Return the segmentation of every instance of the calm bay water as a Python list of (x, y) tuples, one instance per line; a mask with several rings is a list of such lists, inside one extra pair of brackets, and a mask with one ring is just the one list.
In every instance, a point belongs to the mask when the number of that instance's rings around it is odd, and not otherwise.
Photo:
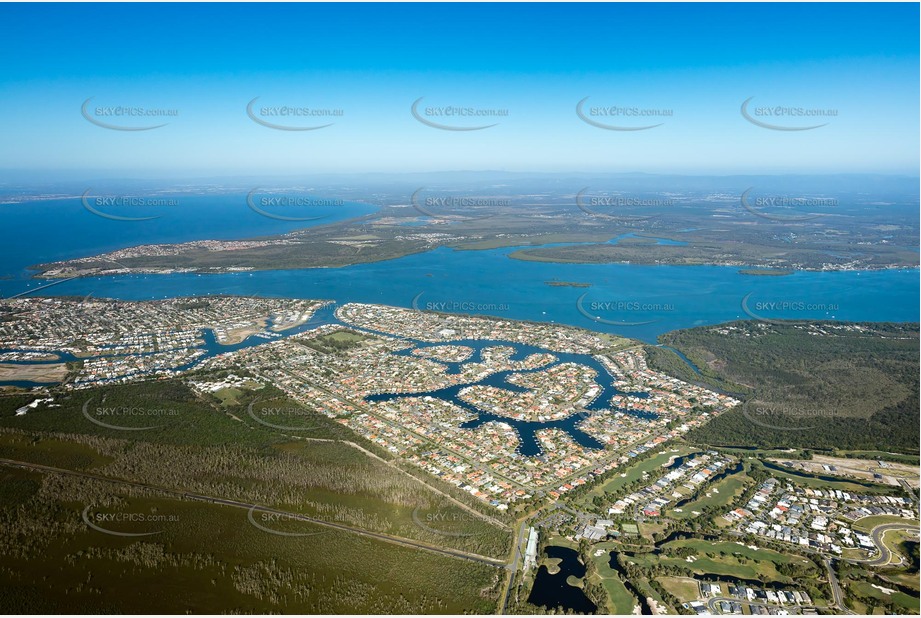
[[(360, 302), (567, 324), (652, 341), (666, 331), (757, 316), (772, 319), (833, 319), (855, 321), (919, 321), (919, 269), (879, 271), (798, 272), (788, 276), (742, 276), (736, 267), (553, 264), (509, 259), (512, 249), (458, 251), (442, 248), (430, 252), (382, 262), (340, 268), (199, 275), (193, 274), (120, 276), (71, 280), (41, 291), (47, 295), (88, 295), (134, 300), (210, 294), (231, 294), (330, 299), (339, 303)], [(9, 296), (43, 285), (44, 281), (29, 280), (25, 267), (36, 263), (91, 254), (142, 243), (179, 242), (204, 238), (241, 238), (287, 231), (371, 212), (369, 207), (357, 204), (329, 209), (333, 216), (318, 222), (283, 222), (261, 216), (249, 210), (239, 196), (185, 198), (193, 207), (168, 212), (160, 219), (144, 222), (109, 221), (88, 213), (77, 199), (0, 206), (0, 275), (0, 295)], [(548, 286), (550, 280), (592, 284), (588, 287)]]
[(348, 203), (338, 206), (313, 206), (265, 209), (292, 216), (323, 216), (321, 220), (294, 222), (264, 217), (249, 208), (245, 193), (237, 195), (192, 196), (180, 195), (155, 196), (176, 201), (174, 205), (159, 206), (117, 207), (100, 206), (98, 210), (119, 216), (156, 216), (160, 218), (144, 221), (120, 221), (103, 218), (88, 211), (80, 198), (35, 201), (16, 204), (0, 204), (0, 275), (20, 279), (28, 277), (27, 267), (34, 264), (76, 258), (143, 244), (173, 243), (207, 239), (216, 240), (242, 239), (276, 234), (374, 213), (375, 207), (366, 204)]

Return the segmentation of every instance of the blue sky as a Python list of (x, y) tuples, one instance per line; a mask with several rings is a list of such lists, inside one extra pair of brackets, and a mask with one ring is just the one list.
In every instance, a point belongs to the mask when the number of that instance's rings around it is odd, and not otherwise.
[[(327, 172), (473, 170), (718, 173), (845, 172), (917, 173), (919, 163), (919, 41), (917, 4), (561, 5), (198, 5), (2, 5), (0, 17), (6, 26), (0, 66), (0, 169), (101, 171), (132, 176), (278, 174)], [(80, 105), (92, 96), (91, 108), (121, 105), (179, 110), (165, 127), (148, 131), (114, 131), (95, 126), (81, 116)], [(409, 106), (422, 96), (425, 107), (458, 106), (508, 111), (495, 127), (477, 131), (445, 131), (427, 126), (412, 117)], [(341, 117), (306, 120), (305, 124), (335, 123), (318, 131), (278, 131), (258, 125), (245, 114), (246, 103), (258, 96), (261, 105), (343, 110)], [(741, 116), (740, 105), (751, 96), (750, 109), (781, 106), (835, 111), (825, 127), (806, 131), (777, 131), (756, 126)], [(649, 122), (634, 118), (597, 118), (621, 126), (664, 125), (644, 131), (610, 131), (591, 126), (575, 115), (576, 104), (588, 96), (587, 108), (616, 106), (670, 111), (672, 115)], [(769, 122), (792, 127), (819, 123), (789, 116)], [(151, 124), (145, 119), (115, 119), (125, 127)], [(485, 124), (461, 118), (453, 126)]]

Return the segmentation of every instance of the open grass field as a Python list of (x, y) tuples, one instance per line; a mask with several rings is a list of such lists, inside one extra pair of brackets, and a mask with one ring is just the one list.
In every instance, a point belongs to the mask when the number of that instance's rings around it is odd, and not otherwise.
[(671, 457), (686, 455), (696, 450), (681, 444), (658, 453), (647, 459), (636, 464), (630, 465), (618, 472), (604, 482), (595, 487), (584, 496), (581, 501), (584, 504), (590, 504), (593, 498), (608, 493), (616, 493), (631, 483), (641, 479), (644, 473), (652, 473), (656, 470), (661, 468), (663, 464), (667, 463)]
[(914, 521), (891, 515), (878, 515), (874, 516), (870, 516), (858, 519), (853, 522), (853, 528), (863, 532), (868, 532), (875, 527), (880, 525), (894, 523), (918, 526), (918, 520)]
[[(919, 539), (917, 527), (914, 531), (899, 529), (886, 531), (882, 536), (882, 543), (891, 550), (892, 554), (888, 563), (894, 567), (898, 567), (911, 564), (911, 560), (906, 551), (905, 543), (917, 543)], [(915, 583), (913, 588), (918, 589), (918, 578), (916, 574), (914, 579)]]
[(741, 495), (752, 482), (750, 478), (746, 476), (744, 470), (738, 473), (727, 476), (706, 489), (698, 498), (682, 506), (680, 512), (674, 508), (668, 511), (668, 516), (677, 519), (695, 518), (695, 511), (700, 513), (703, 509), (723, 507), (731, 503), (737, 496)]
[(651, 541), (654, 540), (654, 536), (657, 534), (664, 534), (669, 524), (663, 519), (653, 519), (651, 518), (638, 525), (639, 531), (641, 536)]
[(852, 560), (860, 560), (864, 559), (868, 556), (865, 551), (855, 548), (843, 548), (841, 556), (845, 559)]
[(578, 550), (580, 546), (575, 542), (567, 538), (562, 536), (553, 535), (549, 537), (548, 536), (547, 545), (559, 546), (564, 547), (571, 549)]
[(887, 572), (885, 576), (886, 578), (914, 591), (917, 597), (921, 593), (921, 581), (917, 572), (913, 573), (906, 572), (903, 568), (899, 570)]
[(917, 614), (921, 608), (921, 600), (917, 597), (913, 597), (903, 592), (882, 586), (880, 588), (886, 588), (894, 592), (888, 593), (873, 586), (872, 584), (862, 581), (858, 581), (850, 584), (859, 594), (886, 602), (891, 602), (907, 610), (910, 610)]
[(609, 565), (610, 559), (610, 554), (606, 552), (599, 556), (592, 556), (597, 566), (597, 575), (605, 589), (608, 597), (608, 609), (610, 614), (621, 615), (631, 614), (636, 601), (633, 596), (627, 589), (620, 577)]
[(662, 556), (657, 557), (652, 554), (640, 554), (628, 560), (642, 567), (652, 567), (658, 565), (684, 568), (701, 575), (711, 574), (715, 575), (737, 577), (756, 581), (760, 576), (766, 580), (792, 583), (792, 579), (781, 576), (773, 563), (747, 563), (731, 556), (724, 555), (714, 558), (700, 557), (692, 562), (683, 558)]
[(340, 329), (333, 332), (313, 338), (298, 340), (301, 344), (325, 354), (330, 354), (347, 350), (359, 346), (364, 341), (372, 337), (369, 335), (346, 329)]
[[(743, 579), (794, 583), (795, 580), (780, 573), (777, 567), (782, 564), (795, 563), (805, 568), (815, 571), (814, 565), (804, 558), (767, 549), (754, 549), (732, 542), (712, 542), (695, 539), (688, 539), (667, 543), (662, 546), (663, 554), (657, 556), (651, 553), (639, 554), (628, 559), (640, 566), (649, 567), (658, 565), (678, 567), (703, 575), (708, 574), (739, 577)], [(678, 548), (689, 548), (692, 559), (675, 555)]]
[(241, 389), (230, 387), (219, 390), (213, 393), (214, 397), (218, 399), (223, 406), (235, 406), (240, 404), (240, 400), (244, 396), (244, 392)]
[(700, 590), (698, 582), (692, 578), (682, 577), (660, 577), (656, 579), (663, 585), (666, 590), (684, 602), (694, 600), (700, 597)]
[(696, 539), (670, 541), (661, 547), (666, 550), (682, 547), (686, 547), (701, 553), (716, 553), (726, 555), (741, 556), (750, 560), (772, 562), (776, 564), (798, 563), (804, 565), (812, 565), (810, 561), (797, 555), (781, 553), (772, 549), (762, 548), (755, 549), (739, 543), (729, 541), (721, 542), (714, 542)]

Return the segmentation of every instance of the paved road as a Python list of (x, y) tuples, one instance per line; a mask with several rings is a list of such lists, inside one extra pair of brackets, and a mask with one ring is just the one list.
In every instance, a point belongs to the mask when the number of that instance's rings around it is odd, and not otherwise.
[(505, 614), (516, 573), (519, 568), (519, 563), (522, 559), (521, 552), (522, 543), (524, 542), (525, 534), (529, 527), (528, 524), (530, 517), (526, 517), (521, 523), (514, 542), (515, 543), (511, 561), (508, 565), (509, 574), (506, 584), (506, 592), (503, 598), (502, 605), (498, 612), (499, 616)]
[(902, 523), (892, 523), (877, 526), (871, 530), (871, 537), (874, 543), (878, 548), (880, 555), (875, 558), (863, 559), (853, 559), (850, 561), (863, 563), (869, 566), (882, 566), (888, 564), (891, 559), (892, 551), (883, 543), (883, 535), (888, 531), (901, 529), (918, 531), (918, 526), (912, 524)]
[[(889, 560), (890, 551), (882, 543), (882, 534), (889, 529), (897, 529), (901, 528), (918, 531), (918, 526), (911, 524), (893, 523), (891, 524), (883, 524), (871, 530), (871, 537), (883, 555), (876, 558), (863, 559), (836, 557), (836, 559), (846, 562), (855, 563), (866, 564), (870, 566), (878, 566), (886, 564)], [(820, 551), (806, 547), (796, 547), (795, 549), (800, 552), (821, 556), (824, 558), (826, 554)], [(727, 529), (726, 534), (738, 537), (744, 536), (741, 532)], [(774, 549), (781, 551), (784, 549), (780, 544), (773, 544)], [(770, 542), (766, 544), (769, 548), (773, 545)]]
[(160, 487), (143, 483), (108, 477), (85, 472), (75, 471), (38, 464), (0, 458), (0, 465), (42, 472), (47, 472), (80, 477), (116, 484), (140, 488), (163, 493), (187, 499), (281, 515), (289, 519), (294, 519), (395, 544), (489, 565), (505, 569), (507, 565), (505, 561), (464, 551), (445, 548), (387, 534), (368, 531), (348, 525), (316, 519), (301, 514), (234, 500)]
[(24, 291), (9, 297), (9, 299), (16, 299), (35, 292), (78, 278), (79, 277), (74, 276), (56, 281), (48, 284)]
[(847, 608), (844, 602), (844, 595), (839, 582), (836, 576), (831, 559), (825, 558), (823, 561), (827, 570), (827, 577), (833, 597), (833, 601), (831, 607), (848, 614), (853, 614), (853, 612)]
[(899, 482), (903, 488), (910, 496), (916, 505), (918, 502), (918, 497), (914, 488), (910, 485), (906, 479), (900, 477)]

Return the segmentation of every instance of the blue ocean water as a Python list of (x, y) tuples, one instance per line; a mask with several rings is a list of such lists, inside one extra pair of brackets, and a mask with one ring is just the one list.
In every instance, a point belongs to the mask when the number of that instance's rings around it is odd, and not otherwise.
[(272, 235), (360, 216), (377, 210), (371, 205), (347, 202), (341, 205), (292, 207), (286, 209), (265, 207), (271, 214), (300, 217), (324, 217), (314, 221), (285, 221), (260, 215), (248, 206), (245, 193), (234, 195), (187, 196), (178, 194), (154, 197), (174, 200), (176, 205), (99, 207), (98, 211), (118, 216), (159, 217), (144, 221), (123, 221), (108, 219), (94, 214), (85, 208), (80, 198), (34, 201), (15, 204), (0, 204), (0, 276), (24, 279), (31, 275), (23, 269), (33, 264), (76, 258), (143, 244), (174, 243), (208, 239), (223, 240)]
[[(853, 321), (919, 321), (919, 270), (799, 272), (786, 276), (739, 275), (738, 267), (557, 264), (509, 259), (512, 248), (466, 252), (443, 248), (428, 252), (376, 263), (333, 268), (218, 274), (137, 275), (69, 280), (40, 292), (47, 295), (88, 295), (136, 300), (207, 294), (232, 294), (331, 299), (340, 303), (360, 302), (567, 324), (654, 342), (659, 334), (672, 330), (757, 316), (767, 319), (833, 319)], [(88, 213), (77, 199), (0, 206), (0, 274), (12, 277), (0, 280), (0, 295), (11, 296), (46, 283), (27, 279), (26, 265), (87, 255), (142, 243), (178, 242), (204, 238), (243, 238), (292, 230), (367, 213), (371, 207), (357, 204), (330, 208), (331, 217), (317, 222), (284, 222), (260, 216), (248, 209), (242, 196), (186, 198), (193, 206), (148, 222), (109, 221)], [(548, 286), (551, 280), (590, 283), (590, 287)]]

